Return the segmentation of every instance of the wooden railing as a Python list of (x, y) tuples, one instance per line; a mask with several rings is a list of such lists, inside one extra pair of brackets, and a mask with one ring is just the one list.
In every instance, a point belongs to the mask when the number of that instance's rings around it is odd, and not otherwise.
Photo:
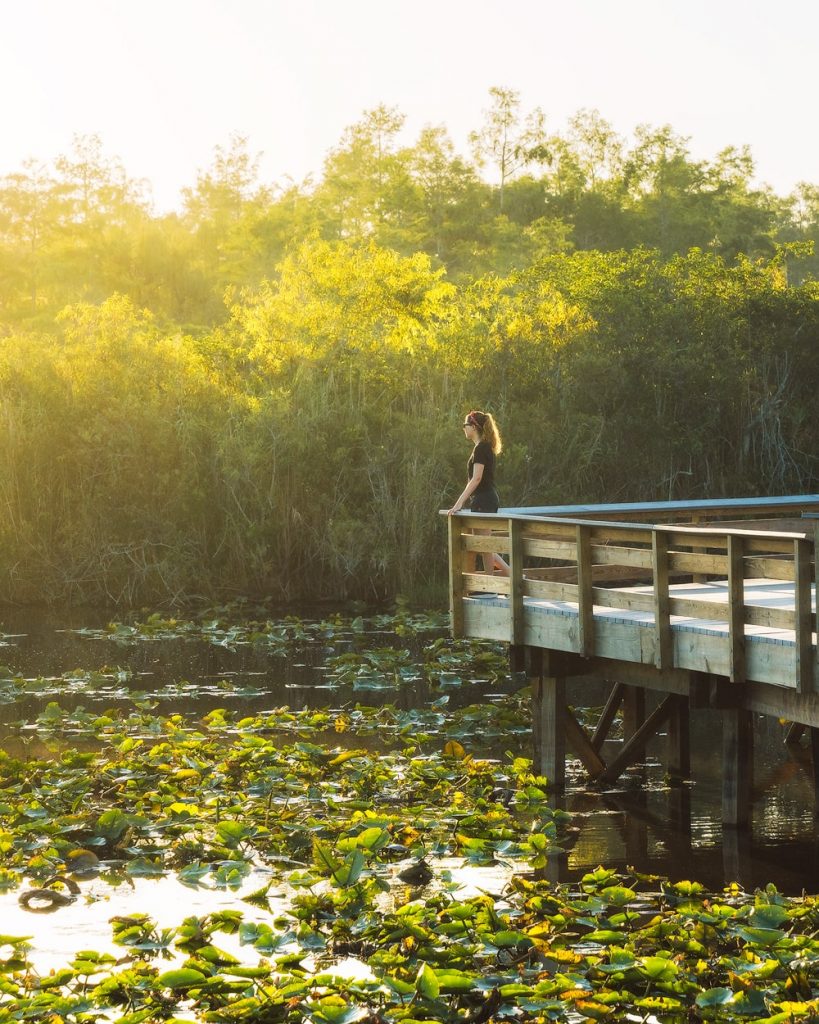
[[(738, 683), (746, 678), (747, 625), (772, 627), (794, 633), (794, 679), (781, 681), (803, 693), (813, 690), (816, 621), (811, 602), (811, 585), (817, 582), (816, 548), (819, 535), (819, 498), (813, 494), (802, 499), (782, 499), (783, 506), (754, 506), (755, 515), (777, 516), (804, 527), (800, 530), (775, 530), (776, 520), (765, 522), (763, 529), (728, 527), (712, 523), (702, 526), (622, 522), (593, 519), (521, 514), (481, 515), (463, 512), (449, 518), (450, 588), (453, 635), (464, 635), (464, 597), (469, 594), (494, 593), (509, 600), (504, 605), (510, 644), (525, 643), (525, 598), (559, 601), (576, 607), (575, 650), (586, 657), (595, 656), (595, 607), (649, 613), (654, 636), (654, 664), (660, 669), (673, 667), (671, 615), (727, 624), (728, 676)], [(745, 581), (750, 579), (781, 580), (793, 589), (793, 605), (787, 608), (764, 607), (747, 603)], [(726, 580), (726, 599), (720, 603), (673, 589), (676, 583)], [(510, 565), (509, 577), (476, 571), (469, 563), (478, 555), (500, 554)], [(737, 501), (718, 507), (709, 502), (708, 518), (738, 518)]]

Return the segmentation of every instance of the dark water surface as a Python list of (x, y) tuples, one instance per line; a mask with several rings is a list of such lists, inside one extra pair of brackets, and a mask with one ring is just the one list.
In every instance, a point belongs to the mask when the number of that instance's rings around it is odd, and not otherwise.
[[(721, 822), (721, 736), (718, 712), (694, 711), (691, 723), (693, 780), (669, 787), (662, 764), (662, 736), (650, 743), (646, 760), (604, 791), (587, 786), (580, 764), (570, 765), (568, 794), (559, 801), (573, 816), (566, 852), (552, 861), (547, 871), (555, 880), (570, 881), (599, 865), (696, 880), (715, 890), (734, 880), (748, 890), (771, 883), (787, 894), (819, 891), (819, 844), (809, 749), (784, 745), (784, 725), (773, 719), (757, 718), (755, 728), (753, 829), (723, 829)], [(412, 640), (382, 631), (349, 638), (341, 635), (288, 655), (247, 644), (231, 648), (191, 639), (152, 639), (126, 643), (82, 637), (72, 630), (104, 627), (112, 613), (91, 609), (39, 612), (26, 609), (0, 610), (0, 628), (7, 635), (0, 651), (0, 664), (26, 677), (60, 677), (74, 670), (119, 669), (130, 675), (126, 687), (156, 696), (156, 714), (204, 713), (217, 707), (232, 707), (250, 715), (286, 705), (293, 709), (335, 707), (347, 703), (378, 704), (389, 702), (405, 708), (424, 707), (439, 696), (421, 683), (375, 693), (355, 693), (330, 687), (322, 665), (327, 657), (355, 647), (411, 646), (428, 642), (429, 637)], [(68, 741), (47, 741), (19, 723), (33, 721), (51, 699), (67, 709), (79, 705), (98, 710), (116, 703), (116, 690), (75, 694), (59, 682), (60, 697), (45, 692), (0, 705), (0, 744), (13, 755), (47, 756)], [(448, 691), (451, 706), (492, 699), (487, 687), (471, 683), (459, 691)], [(576, 706), (599, 706), (604, 694), (569, 689), (569, 701)], [(501, 749), (530, 754), (528, 739), (513, 739)], [(509, 680), (507, 693), (517, 688), (517, 682)]]

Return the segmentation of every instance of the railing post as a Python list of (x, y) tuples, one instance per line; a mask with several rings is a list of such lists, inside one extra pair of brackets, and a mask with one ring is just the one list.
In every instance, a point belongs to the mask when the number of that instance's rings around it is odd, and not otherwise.
[(585, 657), (591, 657), (594, 652), (593, 585), (591, 551), (591, 527), (584, 525), (577, 525), (576, 531), (577, 584), (578, 592), (578, 652)]
[(744, 562), (744, 544), (742, 536), (728, 534), (727, 540), (728, 582), (728, 597), (729, 609), (728, 613), (729, 635), (729, 668), (731, 682), (743, 683), (746, 678), (745, 651)]
[(812, 641), (813, 623), (813, 614), (811, 604), (811, 544), (805, 537), (794, 540), (794, 558), (795, 596), (794, 614), (795, 644), (795, 678), (797, 693), (811, 693), (813, 689), (813, 645)]
[(669, 599), (668, 546), (668, 534), (655, 529), (652, 534), (652, 566), (655, 633), (655, 666), (660, 669), (672, 667), (672, 640), (670, 626)]
[(510, 618), (509, 629), (509, 642), (514, 645), (524, 644), (523, 560), (522, 523), (511, 517), (508, 522), (509, 542), (510, 549), (509, 554), (510, 578), (509, 607)]
[(449, 515), (448, 520), (449, 582), (450, 600), (450, 621), (452, 637), (457, 639), (464, 636), (463, 599), (464, 594), (463, 565), (464, 556), (462, 540), (462, 528), (461, 521), (457, 515)]

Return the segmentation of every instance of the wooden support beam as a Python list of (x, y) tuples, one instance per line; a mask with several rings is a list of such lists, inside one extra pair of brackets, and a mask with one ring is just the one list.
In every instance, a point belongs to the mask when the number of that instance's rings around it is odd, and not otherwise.
[(623, 737), (627, 741), (641, 728), (645, 721), (646, 703), (645, 691), (640, 687), (631, 685), (626, 687), (623, 697)]
[(654, 612), (655, 654), (654, 662), (657, 668), (664, 669), (672, 666), (672, 639), (670, 625), (668, 535), (656, 529), (652, 534), (653, 611)]
[(744, 828), (750, 824), (753, 775), (753, 733), (751, 712), (737, 708), (723, 709), (723, 765), (722, 808), (724, 825), (735, 828)]
[(669, 719), (667, 736), (668, 738), (667, 767), (668, 774), (672, 781), (689, 778), (691, 774), (691, 763), (689, 702), (687, 698), (679, 695), (672, 695), (672, 711)]
[(794, 746), (798, 744), (804, 731), (807, 727), (803, 724), (798, 722), (790, 722), (785, 735), (784, 741), (786, 745)]
[(591, 745), (594, 750), (599, 752), (609, 733), (614, 719), (620, 707), (625, 691), (624, 684), (615, 683), (609, 695), (591, 739)]
[(510, 644), (509, 649), (509, 658), (510, 674), (514, 674), (526, 673), (526, 649), (524, 645), (520, 644)]
[(744, 541), (740, 535), (728, 535), (727, 540), (728, 562), (728, 615), (730, 651), (729, 655), (730, 677), (731, 681), (737, 683), (744, 682), (746, 677), (745, 647), (744, 566)]
[(456, 639), (464, 637), (464, 625), (463, 608), (464, 586), (463, 574), (464, 570), (464, 554), (462, 542), (462, 521), (456, 516), (451, 514), (448, 518), (448, 542), (450, 593), (450, 625), (451, 635)]
[(589, 658), (594, 652), (593, 584), (593, 576), (591, 546), (591, 527), (579, 524), (576, 528), (576, 548), (578, 603), (578, 653)]
[(746, 829), (724, 828), (722, 836), (723, 871), (726, 882), (735, 882), (750, 890), (753, 883), (753, 860), (751, 854), (751, 832)]
[(601, 781), (614, 781), (621, 775), (623, 771), (637, 760), (643, 753), (648, 742), (656, 732), (659, 727), (667, 721), (672, 712), (674, 704), (674, 695), (669, 695), (651, 713), (630, 739), (625, 742), (623, 747), (616, 757), (610, 762), (605, 771), (600, 777)]
[(810, 742), (812, 757), (812, 771), (814, 786), (814, 799), (815, 807), (819, 806), (819, 729), (812, 727), (810, 730)]
[(606, 766), (593, 746), (585, 731), (577, 721), (570, 709), (564, 705), (563, 714), (563, 722), (566, 740), (580, 759), (589, 776), (593, 779), (600, 777), (606, 770)]
[(532, 696), (533, 742), (534, 747), (533, 768), (535, 773), (548, 779), (550, 789), (561, 791), (565, 788), (565, 746), (566, 738), (564, 726), (565, 708), (565, 678), (558, 676), (547, 675), (549, 658), (544, 659), (539, 648), (529, 648), (530, 654), (528, 671)]

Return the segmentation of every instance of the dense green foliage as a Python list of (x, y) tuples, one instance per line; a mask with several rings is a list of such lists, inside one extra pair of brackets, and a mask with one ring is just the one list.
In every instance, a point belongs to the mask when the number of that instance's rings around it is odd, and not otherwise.
[(458, 425), (466, 407), (495, 411), (508, 442), (500, 470), (502, 503), (513, 505), (815, 490), (817, 476), (819, 320), (811, 243), (819, 230), (819, 193), (811, 186), (786, 199), (752, 186), (753, 164), (747, 151), (724, 150), (712, 161), (696, 161), (672, 129), (640, 127), (629, 148), (595, 112), (580, 112), (562, 135), (548, 134), (539, 111), (523, 117), (515, 93), (495, 89), (485, 125), (473, 137), (475, 163), (457, 155), (443, 128), (426, 128), (413, 147), (397, 144), (403, 118), (384, 107), (368, 113), (328, 155), (320, 179), (278, 190), (263, 185), (244, 140), (234, 138), (188, 191), (180, 214), (152, 215), (143, 183), (132, 181), (94, 138), (78, 139), (73, 153), (48, 168), (29, 165), (0, 181), (0, 599), (166, 600), (185, 594), (258, 592), (281, 598), (349, 595), (367, 599), (436, 592), (443, 569), (443, 530), (436, 514), (460, 492), (466, 455)]

